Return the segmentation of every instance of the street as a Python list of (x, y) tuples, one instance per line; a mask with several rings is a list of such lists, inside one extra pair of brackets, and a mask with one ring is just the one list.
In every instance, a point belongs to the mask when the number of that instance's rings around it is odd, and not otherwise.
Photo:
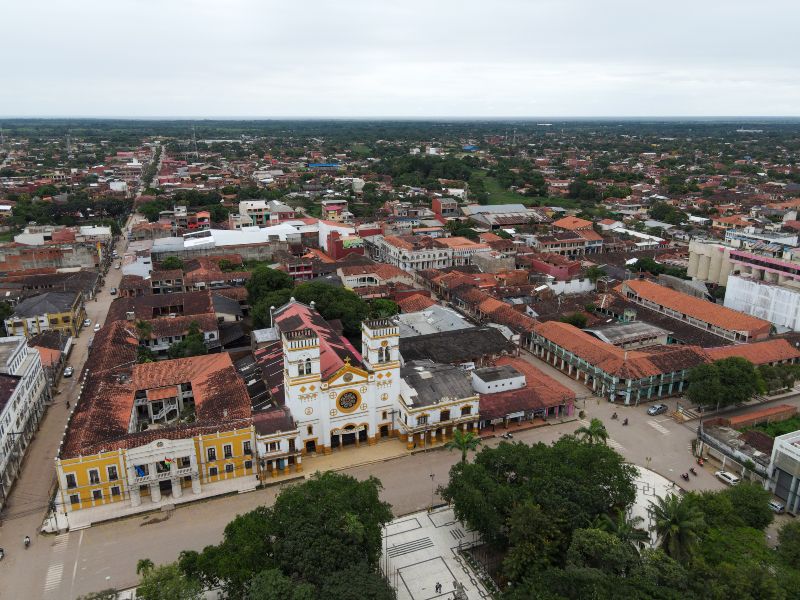
[[(25, 535), (30, 535), (33, 541), (31, 549), (41, 540), (49, 541), (53, 538), (37, 535), (55, 485), (54, 459), (63, 435), (68, 416), (67, 401), (73, 406), (80, 386), (80, 375), (87, 357), (89, 340), (94, 336), (93, 328), (96, 323), (103, 324), (111, 302), (115, 297), (108, 292), (113, 287), (119, 287), (122, 271), (111, 268), (105, 277), (105, 285), (96, 294), (97, 301), (91, 300), (85, 303), (86, 314), (93, 324), (83, 328), (75, 338), (66, 364), (74, 367), (76, 373), (70, 378), (61, 378), (53, 393), (52, 400), (44, 415), (37, 433), (26, 452), (20, 476), (15, 483), (3, 512), (0, 530), (0, 546), (6, 550), (6, 558), (0, 564), (0, 569), (8, 573), (13, 563), (7, 561), (10, 555), (17, 554), (16, 548), (23, 549), (22, 540)], [(0, 588), (0, 598), (37, 598), (41, 596), (41, 591), (22, 594), (16, 592), (10, 593), (4, 588), (9, 577), (2, 577)], [(31, 554), (25, 556), (27, 564), (39, 561)], [(125, 241), (119, 241), (117, 246), (120, 250)]]

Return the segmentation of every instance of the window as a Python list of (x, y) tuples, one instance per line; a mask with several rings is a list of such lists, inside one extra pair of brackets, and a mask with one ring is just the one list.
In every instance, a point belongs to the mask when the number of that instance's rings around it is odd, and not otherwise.
[(96, 484), (100, 483), (99, 471), (95, 469), (90, 469), (89, 472), (90, 483), (92, 484)]
[(471, 413), (471, 406), (463, 406), (461, 410), (461, 415), (463, 416), (470, 415)]
[(218, 475), (218, 471), (217, 467), (211, 467), (209, 470), (209, 476), (213, 477)]
[(77, 487), (77, 484), (75, 474), (71, 473), (67, 474), (66, 475), (66, 480), (67, 488), (70, 489)]
[(303, 365), (298, 365), (298, 376), (302, 376), (303, 374)]
[(450, 418), (450, 411), (448, 410), (442, 410), (440, 414), (440, 421), (448, 421)]
[(275, 452), (280, 450), (280, 443), (278, 442), (270, 442), (267, 444), (267, 448), (268, 452)]
[(93, 500), (98, 501), (102, 500), (103, 496), (102, 494), (102, 490), (93, 490), (92, 493)]
[(422, 415), (417, 417), (417, 424), (420, 425), (426, 425), (428, 422), (428, 416), (426, 415)]
[(312, 370), (311, 361), (310, 359), (306, 359), (305, 364), (305, 374), (311, 374)]
[(111, 489), (111, 493), (112, 497), (116, 497), (120, 496), (120, 490), (119, 486), (113, 486)]
[(313, 433), (313, 426), (308, 426), (307, 429), (307, 433), (308, 435), (312, 435)]
[(216, 454), (216, 448), (212, 447), (211, 447), (207, 449), (208, 462), (209, 461), (215, 461), (217, 457)]
[(225, 465), (225, 472), (228, 473), (233, 473), (234, 469), (234, 465), (229, 463)]
[(228, 444), (227, 444), (223, 446), (224, 458), (228, 459), (233, 457), (232, 450), (232, 445)]
[(74, 494), (70, 495), (70, 502), (73, 506), (80, 503), (80, 498), (79, 494)]
[(251, 460), (248, 460), (244, 462), (245, 469), (252, 469), (253, 463)]
[(243, 442), (243, 454), (247, 455), (251, 455), (252, 453), (251, 444), (250, 440)]
[(382, 414), (382, 420), (386, 420), (388, 417), (388, 411), (383, 411)]
[(110, 466), (107, 468), (108, 476), (108, 480), (110, 481), (114, 481), (118, 479), (117, 466)]

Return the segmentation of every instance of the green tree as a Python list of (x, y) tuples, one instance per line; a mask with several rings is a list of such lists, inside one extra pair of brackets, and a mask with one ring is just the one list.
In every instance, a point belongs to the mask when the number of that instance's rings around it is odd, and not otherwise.
[(196, 356), (204, 355), (208, 353), (208, 349), (205, 343), (204, 335), (196, 321), (192, 321), (189, 326), (186, 336), (179, 342), (173, 343), (168, 349), (167, 354), (170, 359), (185, 358)]
[(567, 555), (567, 565), (580, 568), (591, 568), (598, 569), (604, 572), (622, 576), (631, 570), (638, 562), (638, 554), (633, 547), (612, 534), (598, 529), (578, 529), (573, 533), (572, 540)]
[(335, 571), (327, 575), (320, 584), (318, 598), (322, 598), (334, 600), (395, 600), (396, 596), (394, 590), (382, 576), (368, 565), (362, 563), (350, 565), (341, 570)]
[(136, 596), (142, 600), (199, 600), (202, 596), (202, 586), (197, 582), (185, 576), (175, 563), (154, 567), (150, 567), (142, 572), (142, 576), (136, 591)]
[(772, 496), (770, 492), (764, 489), (759, 483), (743, 481), (738, 485), (723, 490), (722, 494), (730, 498), (735, 513), (740, 516), (746, 526), (759, 530), (765, 529), (773, 520), (774, 514), (768, 504)]
[(220, 586), (229, 598), (243, 598), (250, 582), (257, 573), (275, 566), (272, 536), (273, 530), (271, 509), (261, 506), (252, 511), (238, 516), (225, 527), (222, 542), (215, 546), (207, 546), (202, 552), (190, 551), (182, 551), (179, 560), (179, 565), (183, 573), (207, 588)]
[(286, 576), (279, 570), (274, 568), (262, 571), (253, 578), (248, 585), (246, 594), (247, 600), (313, 600), (317, 597), (315, 587), (306, 583), (294, 583), (291, 578)]
[(601, 420), (597, 418), (592, 418), (588, 426), (583, 426), (577, 429), (574, 433), (578, 436), (585, 442), (591, 445), (596, 444), (606, 444), (609, 436), (605, 427)]
[(644, 520), (642, 517), (634, 517), (628, 518), (624, 510), (618, 509), (613, 518), (607, 514), (600, 515), (596, 523), (597, 528), (612, 534), (638, 551), (641, 551), (650, 538), (648, 532), (640, 526)]
[(604, 267), (593, 265), (588, 268), (586, 272), (586, 276), (594, 283), (600, 278), (608, 275)]
[[(573, 436), (564, 436), (552, 445), (538, 444), (531, 446), (519, 443), (483, 448), (472, 462), (459, 462), (451, 468), (449, 483), (441, 490), (442, 498), (453, 505), (457, 517), (482, 535), (487, 542), (504, 549), (510, 546), (509, 539), (518, 534), (508, 529), (515, 508), (529, 502), (540, 507), (544, 514), (564, 525), (559, 527), (568, 540), (573, 529), (585, 527), (600, 515), (628, 506), (635, 498), (634, 467), (625, 463), (620, 455), (606, 446), (585, 444)], [(522, 531), (520, 540), (526, 536)]]
[(352, 565), (362, 563), (370, 570), (377, 569), (382, 543), (381, 527), (392, 519), (390, 507), (379, 499), (380, 483), (376, 478), (359, 481), (349, 476), (331, 472), (316, 475), (302, 484), (284, 489), (276, 500), (271, 521), (275, 558), (283, 573), (293, 573), (302, 580), (320, 586), (329, 574), (346, 569)]
[(2, 301), (0, 303), (0, 326), (2, 329), (3, 335), (7, 335), (5, 327), (5, 320), (12, 316), (14, 312), (13, 308), (8, 302)]
[(780, 528), (778, 535), (779, 544), (777, 548), (778, 555), (781, 561), (794, 569), (800, 570), (800, 522), (788, 522)]
[(510, 548), (503, 561), (503, 572), (510, 581), (521, 581), (529, 573), (556, 565), (566, 550), (565, 546), (568, 542), (563, 532), (564, 524), (560, 518), (545, 514), (539, 506), (529, 501), (514, 507), (507, 523)]
[(381, 299), (375, 299), (370, 302), (369, 313), (371, 318), (385, 318), (393, 316), (399, 313), (399, 308), (397, 304), (391, 300)]
[(77, 598), (77, 600), (117, 600), (118, 596), (117, 590), (113, 588), (103, 590), (83, 595)]
[(179, 257), (170, 256), (163, 260), (160, 264), (160, 268), (163, 270), (179, 270), (183, 271), (185, 265), (183, 261)]
[(468, 453), (470, 451), (475, 451), (481, 443), (480, 438), (474, 433), (470, 431), (463, 431), (460, 429), (455, 429), (453, 433), (453, 438), (443, 446), (449, 450), (457, 450), (461, 452), (461, 462), (466, 462)]
[(561, 321), (572, 325), (580, 329), (585, 328), (587, 324), (587, 318), (585, 314), (578, 312), (574, 312), (564, 316), (560, 319)]
[(255, 304), (272, 292), (283, 289), (291, 289), (293, 286), (293, 279), (285, 272), (270, 268), (264, 265), (259, 265), (253, 271), (250, 278), (246, 284), (246, 288), (248, 292), (248, 299), (251, 305)]
[(748, 400), (761, 390), (762, 383), (758, 373), (752, 363), (741, 357), (729, 357), (710, 364), (703, 364), (695, 367), (689, 372), (687, 394), (690, 400), (701, 406), (726, 406), (739, 404)]
[(658, 496), (655, 502), (651, 502), (649, 510), (654, 522), (654, 528), (657, 534), (660, 546), (668, 556), (682, 563), (686, 563), (695, 549), (698, 538), (698, 532), (702, 530), (705, 525), (702, 514), (698, 508), (690, 502), (685, 501), (674, 494), (670, 494), (664, 498)]

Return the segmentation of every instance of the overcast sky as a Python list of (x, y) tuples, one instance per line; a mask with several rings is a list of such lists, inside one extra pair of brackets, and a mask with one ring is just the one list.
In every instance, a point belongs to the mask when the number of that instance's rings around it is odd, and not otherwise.
[(800, 6), (798, 0), (663, 0), (659, 2), (615, 0), (368, 0), (303, 1), (243, 0), (0, 0), (0, 116), (262, 117), (627, 116), (743, 115), (794, 116), (800, 114), (800, 47), (797, 42)]

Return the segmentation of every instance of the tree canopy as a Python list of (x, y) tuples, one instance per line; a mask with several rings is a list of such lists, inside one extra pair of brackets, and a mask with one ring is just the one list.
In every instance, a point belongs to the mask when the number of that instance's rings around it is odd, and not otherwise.
[(689, 399), (701, 406), (713, 407), (718, 406), (723, 407), (742, 403), (752, 398), (755, 394), (763, 389), (763, 384), (756, 369), (752, 363), (741, 357), (730, 357), (707, 364), (701, 364), (691, 369), (688, 376), (689, 384), (686, 392)]
[(186, 578), (207, 587), (220, 586), (228, 598), (256, 600), (310, 600), (314, 598), (392, 600), (395, 594), (378, 572), (382, 540), (381, 529), (392, 517), (389, 505), (379, 499), (381, 484), (376, 478), (359, 481), (347, 475), (329, 472), (315, 475), (306, 482), (283, 489), (272, 507), (260, 507), (233, 520), (227, 525), (220, 545), (205, 547), (201, 552), (183, 551), (178, 564)]

